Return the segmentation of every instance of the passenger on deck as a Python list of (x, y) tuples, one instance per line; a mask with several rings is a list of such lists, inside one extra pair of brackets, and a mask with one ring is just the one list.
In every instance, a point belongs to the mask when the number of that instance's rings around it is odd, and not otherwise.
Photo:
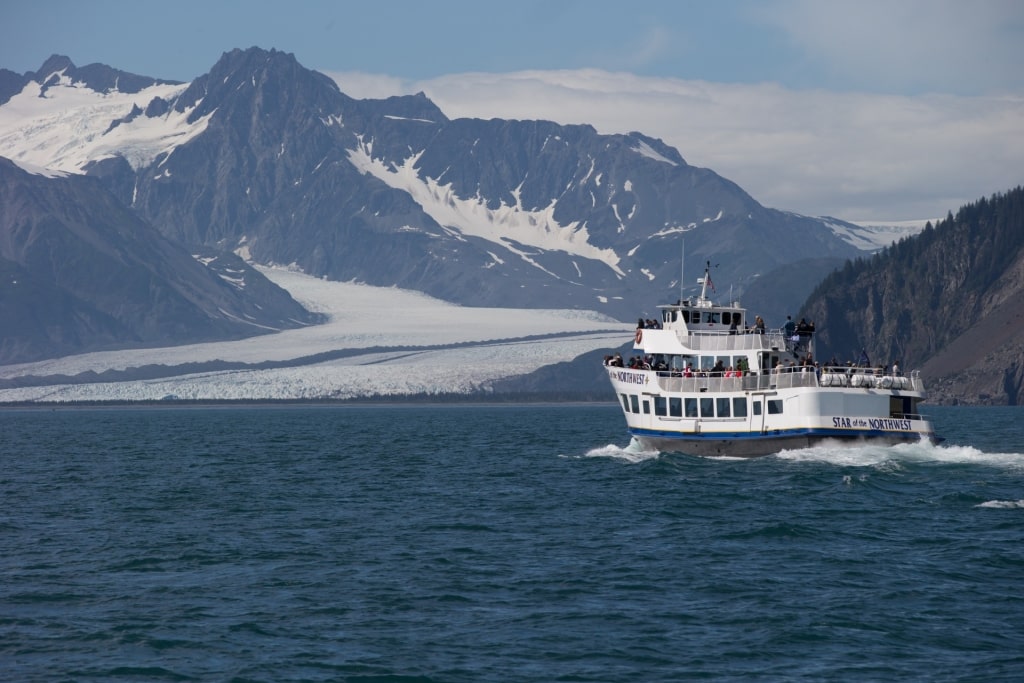
[(807, 323), (805, 319), (801, 318), (800, 322), (796, 326), (796, 333), (799, 339), (797, 348), (801, 350), (807, 350), (809, 347), (809, 341), (813, 331), (813, 327)]
[(762, 317), (758, 315), (755, 319), (755, 334), (765, 334), (765, 323)]

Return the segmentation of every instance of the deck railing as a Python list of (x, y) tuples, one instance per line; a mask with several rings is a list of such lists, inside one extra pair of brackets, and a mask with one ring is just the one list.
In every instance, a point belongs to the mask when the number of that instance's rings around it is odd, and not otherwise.
[(870, 368), (832, 367), (822, 368), (820, 374), (815, 368), (805, 367), (783, 368), (777, 372), (761, 374), (752, 373), (738, 377), (716, 376), (712, 374), (684, 377), (674, 372), (657, 372), (657, 380), (660, 390), (667, 392), (714, 392), (753, 391), (804, 387), (841, 388), (875, 388), (909, 390), (923, 393), (924, 387), (918, 370), (908, 375), (880, 375)]
[(727, 331), (692, 331), (684, 342), (692, 349), (702, 351), (762, 350), (764, 351), (784, 349), (786, 345), (782, 332), (778, 330), (771, 330), (763, 334), (758, 334), (742, 332), (735, 334), (731, 334)]

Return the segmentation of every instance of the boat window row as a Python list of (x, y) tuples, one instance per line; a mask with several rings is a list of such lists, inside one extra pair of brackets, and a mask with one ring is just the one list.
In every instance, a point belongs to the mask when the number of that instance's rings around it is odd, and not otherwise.
[(680, 319), (687, 324), (715, 324), (730, 325), (734, 323), (739, 327), (743, 327), (743, 315), (741, 311), (706, 311), (682, 309), (671, 309), (663, 312), (663, 322), (675, 322)]
[[(711, 418), (748, 418), (748, 397), (703, 397), (651, 396), (654, 415), (664, 417)], [(625, 411), (637, 414), (641, 414), (641, 403), (638, 395), (622, 393), (621, 399)], [(783, 413), (783, 400), (773, 399), (766, 401), (768, 414), (774, 415)], [(754, 416), (763, 414), (761, 401), (754, 401), (752, 407)], [(642, 403), (643, 414), (651, 414), (651, 403), (645, 399)]]

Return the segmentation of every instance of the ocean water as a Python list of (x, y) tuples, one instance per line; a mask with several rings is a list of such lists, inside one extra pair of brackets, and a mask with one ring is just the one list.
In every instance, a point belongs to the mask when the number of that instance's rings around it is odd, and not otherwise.
[(642, 452), (631, 446), (618, 407), (611, 404), (572, 406), (419, 406), (193, 407), (0, 410), (0, 679), (7, 681), (282, 681), (441, 682), (750, 680), (755, 681), (1024, 681), (1024, 408), (930, 408), (945, 445), (804, 449), (753, 460), (710, 459)]

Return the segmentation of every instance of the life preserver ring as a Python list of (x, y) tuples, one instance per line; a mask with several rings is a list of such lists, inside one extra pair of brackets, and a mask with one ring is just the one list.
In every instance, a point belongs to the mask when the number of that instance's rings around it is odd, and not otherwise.
[(636, 330), (635, 339), (635, 344), (640, 344), (642, 341), (643, 332), (641, 328)]

